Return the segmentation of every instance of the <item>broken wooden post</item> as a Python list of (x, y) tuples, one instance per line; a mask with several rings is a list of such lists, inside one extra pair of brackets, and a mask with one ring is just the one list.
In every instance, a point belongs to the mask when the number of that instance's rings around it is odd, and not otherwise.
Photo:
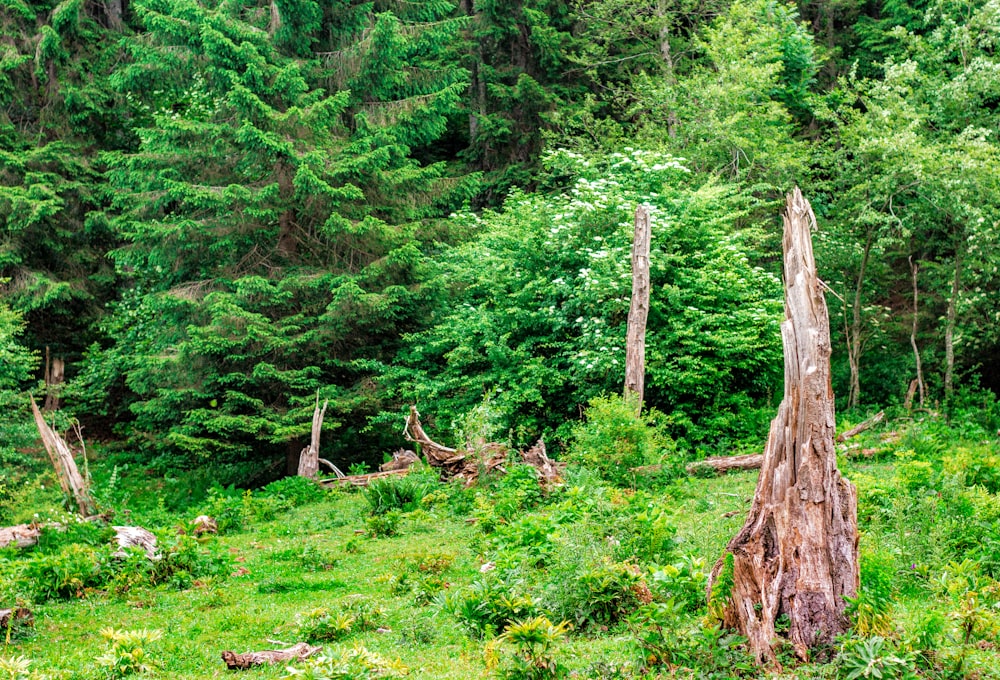
[(632, 255), (632, 265), (633, 279), (631, 303), (628, 318), (626, 346), (626, 367), (624, 393), (627, 400), (634, 394), (637, 402), (636, 407), (640, 412), (644, 395), (645, 351), (645, 334), (649, 308), (650, 288), (650, 214), (648, 206), (640, 205), (635, 212), (634, 237)]
[(317, 478), (319, 463), (319, 450), (320, 438), (323, 420), (328, 401), (325, 400), (321, 409), (319, 405), (319, 393), (317, 392), (312, 422), (310, 445), (302, 450), (300, 456), (297, 475), (313, 479)]
[(35, 422), (44, 446), (52, 462), (64, 493), (73, 499), (77, 506), (80, 514), (85, 517), (97, 514), (96, 506), (90, 495), (87, 481), (80, 474), (68, 444), (46, 423), (33, 397), (30, 399)]
[[(797, 187), (788, 197), (784, 220), (785, 321), (781, 324), (785, 361), (785, 395), (771, 426), (751, 511), (742, 529), (729, 543), (725, 552), (732, 555), (732, 587), (724, 612), (724, 625), (739, 629), (760, 664), (778, 665), (772, 644), (776, 637), (775, 620), (787, 616), (787, 636), (799, 658), (807, 659), (810, 648), (833, 644), (835, 637), (848, 629), (844, 598), (856, 596), (859, 580), (856, 488), (841, 476), (836, 466), (834, 400), (830, 379), (830, 342), (828, 312), (813, 258), (810, 229), (816, 222), (810, 206)], [(725, 555), (713, 569), (713, 582), (726, 564)]]
[(50, 349), (46, 345), (45, 352), (45, 368), (44, 379), (46, 395), (43, 408), (47, 413), (59, 409), (59, 392), (65, 380), (65, 361), (59, 357), (50, 357)]

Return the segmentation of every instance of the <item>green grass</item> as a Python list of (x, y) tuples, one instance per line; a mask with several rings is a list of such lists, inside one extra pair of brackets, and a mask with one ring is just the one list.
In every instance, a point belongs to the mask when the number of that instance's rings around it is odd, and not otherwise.
[[(270, 520), (250, 519), (241, 531), (209, 539), (209, 544), (231, 555), (233, 576), (201, 580), (184, 591), (167, 586), (134, 588), (123, 595), (92, 590), (77, 600), (35, 603), (36, 627), (31, 635), (0, 649), (0, 657), (23, 655), (33, 659), (33, 669), (53, 678), (96, 678), (93, 661), (106, 650), (100, 629), (159, 629), (164, 635), (151, 649), (162, 665), (158, 677), (195, 679), (225, 676), (222, 650), (244, 652), (279, 647), (268, 640), (299, 642), (298, 618), (317, 609), (341, 611), (359, 595), (379, 604), (378, 630), (360, 630), (326, 645), (333, 651), (359, 645), (407, 665), (411, 678), (496, 678), (485, 662), (490, 640), (471, 636), (448, 610), (393, 585), (423, 556), (438, 556), (447, 593), (456, 593), (481, 577), (480, 568), (486, 560), (521, 559), (527, 554), (503, 528), (507, 522), (523, 531), (555, 531), (550, 537), (555, 553), (541, 552), (540, 565), (520, 568), (536, 597), (567, 562), (566, 546), (599, 547), (612, 535), (583, 533), (605, 525), (625, 532), (619, 520), (637, 515), (650, 505), (663, 509), (676, 532), (669, 562), (693, 556), (709, 570), (746, 517), (756, 482), (756, 472), (704, 479), (686, 478), (652, 492), (639, 493), (596, 487), (540, 501), (522, 475), (485, 487), (478, 505), (453, 488), (429, 487), (438, 501), (402, 515), (398, 536), (376, 539), (363, 534), (373, 506), (360, 493), (329, 493), (321, 501), (287, 509), (253, 495)], [(881, 572), (889, 603), (890, 629), (885, 636), (904, 654), (913, 649), (928, 613), (938, 615), (945, 627), (915, 678), (1000, 678), (1000, 583), (1000, 498), (971, 481), (961, 464), (988, 481), (996, 444), (946, 442), (924, 447), (912, 436), (898, 443), (879, 444), (874, 433), (869, 443), (881, 448), (879, 458), (841, 461), (846, 476), (858, 482), (863, 573), (869, 590)], [(601, 668), (636, 660), (632, 631), (623, 623), (575, 630), (554, 649), (559, 661), (578, 678), (659, 677), (602, 673)], [(602, 498), (595, 513), (611, 513), (611, 524), (557, 520), (574, 497), (578, 503)], [(782, 678), (844, 677), (837, 664), (790, 667)], [(254, 670), (254, 678), (280, 678), (284, 667)], [(704, 612), (690, 614), (677, 625), (696, 630)], [(160, 515), (181, 525), (187, 516), (165, 514), (160, 507), (146, 518)], [(975, 617), (970, 640), (962, 639), (962, 624)], [(845, 643), (848, 655), (859, 640), (856, 636)], [(652, 564), (639, 562), (647, 580)], [(961, 567), (964, 558), (977, 560), (972, 566)], [(496, 523), (499, 533), (483, 533)]]

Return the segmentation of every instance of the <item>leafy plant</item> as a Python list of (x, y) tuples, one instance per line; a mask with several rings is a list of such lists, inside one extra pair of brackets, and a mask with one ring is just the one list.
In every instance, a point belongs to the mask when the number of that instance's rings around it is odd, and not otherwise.
[[(488, 647), (487, 657), (488, 666), (496, 667), (496, 675), (503, 680), (544, 680), (548, 678), (561, 678), (567, 675), (566, 669), (554, 658), (553, 647), (566, 635), (570, 628), (570, 624), (566, 620), (554, 625), (546, 616), (538, 616), (534, 618), (511, 622), (497, 640)], [(511, 652), (501, 659), (497, 659), (498, 651), (506, 647), (511, 648)]]
[(294, 507), (322, 501), (328, 494), (322, 487), (313, 480), (298, 476), (289, 476), (266, 485), (260, 492), (262, 496), (276, 497), (284, 500)]
[(862, 678), (872, 678), (890, 680), (907, 680), (918, 677), (914, 668), (914, 661), (911, 654), (896, 649), (879, 635), (867, 638), (852, 639), (845, 643), (838, 658), (844, 680), (858, 680)]
[(150, 648), (163, 637), (160, 630), (118, 630), (106, 627), (99, 632), (106, 641), (106, 652), (95, 660), (97, 664), (102, 669), (104, 676), (110, 680), (115, 680), (133, 675), (151, 673), (160, 666), (160, 662), (150, 655)]
[(377, 514), (366, 518), (365, 523), (367, 534), (373, 538), (391, 537), (397, 535), (399, 531), (399, 526), (402, 519), (402, 512), (399, 510), (390, 510), (382, 514)]
[(433, 491), (438, 484), (436, 476), (432, 473), (422, 473), (414, 471), (402, 476), (393, 476), (374, 480), (364, 490), (364, 497), (369, 502), (371, 515), (383, 515), (392, 511), (406, 512), (418, 509), (423, 498)]
[(301, 637), (312, 642), (336, 641), (345, 638), (354, 633), (374, 630), (382, 624), (384, 616), (384, 610), (370, 599), (360, 596), (351, 596), (340, 603), (336, 610), (325, 608), (317, 608), (298, 617), (297, 629)]
[(408, 669), (398, 660), (389, 660), (361, 646), (341, 652), (339, 656), (331, 655), (321, 655), (308, 659), (300, 666), (289, 666), (283, 679), (316, 680), (373, 680), (385, 678), (402, 678), (408, 673)]
[(511, 622), (528, 617), (535, 616), (539, 613), (536, 601), (525, 591), (523, 582), (515, 573), (510, 572), (500, 575), (493, 571), (481, 575), (468, 586), (459, 590), (442, 593), (436, 600), (441, 609), (455, 616), (461, 625), (474, 635), (481, 638), (501, 631)]
[(0, 680), (31, 680), (30, 666), (32, 661), (28, 658), (21, 655), (16, 657), (0, 657)]

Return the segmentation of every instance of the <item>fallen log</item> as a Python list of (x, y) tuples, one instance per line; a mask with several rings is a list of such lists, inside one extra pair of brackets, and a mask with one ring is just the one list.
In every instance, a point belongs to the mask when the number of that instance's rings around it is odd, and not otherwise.
[[(125, 557), (124, 549), (135, 546), (142, 547), (149, 559), (156, 559), (156, 538), (152, 533), (141, 527), (116, 526), (112, 527), (116, 533), (115, 539), (119, 547), (114, 556)], [(60, 531), (64, 526), (58, 523), (48, 523), (41, 525), (29, 525), (25, 524), (8, 527), (0, 527), (0, 549), (13, 544), (20, 548), (30, 547), (37, 544), (43, 528), (53, 528)]]
[(16, 607), (11, 609), (4, 609), (0, 610), (0, 632), (6, 635), (7, 631), (14, 628), (14, 626), (32, 626), (34, 621), (33, 615), (31, 611), (22, 607)]
[(535, 468), (543, 485), (554, 483), (560, 481), (559, 467), (558, 463), (548, 458), (544, 441), (540, 438), (534, 446), (521, 454), (523, 462)]
[(300, 642), (284, 650), (268, 650), (238, 654), (228, 650), (220, 653), (229, 670), (235, 670), (248, 669), (253, 667), (291, 661), (303, 661), (321, 650), (322, 646), (314, 646)]
[[(439, 444), (431, 439), (423, 429), (416, 406), (411, 406), (403, 434), (406, 439), (420, 445), (421, 450), (430, 466), (441, 470), (446, 477), (464, 479), (467, 485), (473, 484), (480, 475), (499, 470), (503, 472), (511, 452), (506, 445), (493, 442), (483, 443), (466, 450), (456, 449)], [(536, 469), (543, 484), (558, 481), (558, 465), (547, 457), (544, 444), (541, 439), (530, 449), (520, 454), (522, 460)]]
[(861, 433), (879, 423), (884, 419), (885, 415), (884, 411), (879, 411), (877, 414), (836, 437), (836, 442), (841, 443)]
[(409, 468), (383, 471), (358, 475), (351, 475), (340, 477), (320, 480), (319, 484), (328, 488), (347, 486), (367, 487), (370, 482), (378, 479), (395, 476), (400, 476), (408, 474)]
[(151, 560), (158, 559), (156, 536), (149, 531), (141, 527), (119, 526), (112, 526), (116, 533), (116, 540), (120, 549), (113, 553), (113, 557), (126, 557), (126, 548), (139, 547), (143, 549), (147, 557)]
[(0, 528), (0, 549), (12, 544), (19, 548), (29, 547), (36, 544), (40, 535), (40, 528), (35, 525), (22, 524), (14, 526)]
[(747, 454), (747, 455), (716, 457), (694, 462), (687, 465), (686, 470), (689, 474), (696, 475), (701, 471), (712, 470), (717, 474), (723, 474), (733, 471), (741, 471), (759, 469), (763, 461), (763, 454)]
[(193, 521), (193, 533), (196, 537), (206, 534), (218, 534), (218, 526), (216, 520), (209, 516), (205, 515), (198, 515)]

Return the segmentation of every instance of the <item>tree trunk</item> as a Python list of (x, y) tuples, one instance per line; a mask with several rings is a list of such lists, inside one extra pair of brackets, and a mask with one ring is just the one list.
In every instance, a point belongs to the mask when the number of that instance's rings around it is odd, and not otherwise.
[(113, 31), (117, 31), (121, 29), (124, 6), (123, 0), (108, 0), (106, 7), (107, 11), (108, 27)]
[(948, 304), (945, 337), (945, 356), (946, 364), (944, 381), (945, 399), (949, 400), (953, 393), (954, 367), (954, 335), (956, 324), (957, 311), (956, 310), (961, 281), (962, 251), (957, 249), (955, 257), (955, 266), (951, 292)]
[(50, 351), (48, 346), (46, 346), (45, 354), (46, 360), (44, 380), (46, 389), (46, 396), (43, 408), (47, 413), (59, 409), (59, 392), (65, 380), (65, 363), (63, 359), (59, 357), (50, 358)]
[[(785, 395), (771, 427), (752, 507), (742, 530), (728, 543), (727, 552), (732, 555), (732, 586), (724, 613), (724, 624), (739, 629), (760, 664), (777, 665), (773, 644), (776, 618), (785, 615), (789, 623), (786, 635), (800, 658), (807, 660), (810, 648), (831, 643), (848, 628), (844, 597), (856, 595), (859, 583), (856, 489), (842, 478), (836, 466), (834, 400), (830, 379), (830, 342), (828, 312), (815, 266), (809, 229), (816, 222), (810, 207), (797, 188), (788, 198), (784, 221), (785, 320), (782, 325), (785, 366)], [(721, 558), (713, 571), (713, 583), (727, 561)]]
[(916, 381), (919, 394), (919, 403), (920, 407), (924, 407), (925, 395), (925, 388), (923, 378), (921, 356), (917, 343), (918, 319), (919, 314), (918, 309), (918, 264), (914, 262), (912, 256), (908, 258), (910, 264), (912, 277), (913, 299), (913, 317), (910, 340), (914, 354), (916, 367)]
[(80, 474), (68, 444), (45, 422), (42, 414), (32, 397), (31, 404), (35, 422), (44, 446), (54, 467), (64, 493), (76, 503), (79, 513), (85, 517), (97, 514), (96, 506), (89, 493), (88, 482)]
[(310, 445), (301, 451), (296, 475), (313, 479), (317, 477), (319, 465), (319, 448), (322, 425), (328, 401), (323, 402), (322, 410), (319, 405), (319, 394), (317, 393), (315, 406), (313, 415)]
[(848, 410), (858, 406), (860, 395), (860, 356), (862, 351), (861, 330), (861, 298), (864, 279), (872, 243), (872, 234), (869, 233), (864, 246), (863, 255), (856, 283), (854, 301), (852, 311), (852, 320), (848, 337), (848, 354), (850, 370), (850, 385), (848, 401)]
[(636, 410), (641, 410), (644, 393), (645, 349), (645, 334), (649, 308), (650, 286), (649, 258), (650, 254), (650, 214), (647, 206), (639, 206), (635, 212), (634, 235), (632, 258), (633, 281), (631, 303), (628, 319), (626, 349), (625, 396), (636, 395)]

